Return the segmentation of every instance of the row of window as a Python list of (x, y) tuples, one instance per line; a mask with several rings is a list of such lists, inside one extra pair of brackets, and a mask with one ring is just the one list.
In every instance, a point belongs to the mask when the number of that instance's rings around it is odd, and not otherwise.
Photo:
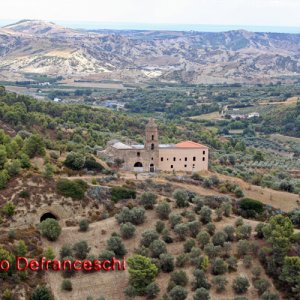
[[(169, 166), (171, 167), (172, 170), (174, 167), (174, 165)], [(195, 164), (193, 164), (192, 168), (195, 168)], [(187, 165), (185, 163), (184, 167), (187, 168)]]
[[(186, 157), (185, 156), (184, 161), (187, 161), (189, 159)], [(161, 160), (162, 163), (164, 160), (164, 159), (162, 156), (160, 160)], [(191, 160), (196, 161), (196, 157), (192, 157), (194, 158)], [(176, 157), (173, 157), (173, 161), (176, 161)], [(205, 161), (205, 157), (202, 157), (202, 161)], [(165, 159), (168, 161), (169, 159), (170, 158)], [(178, 160), (181, 161), (181, 158)]]

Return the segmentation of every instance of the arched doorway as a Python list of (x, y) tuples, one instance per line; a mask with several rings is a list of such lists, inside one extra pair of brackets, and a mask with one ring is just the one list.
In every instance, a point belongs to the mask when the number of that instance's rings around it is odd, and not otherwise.
[(150, 172), (155, 172), (155, 168), (153, 163), (151, 163), (150, 166)]
[(136, 162), (134, 165), (134, 171), (137, 172), (143, 172), (143, 164), (140, 162)]
[(53, 219), (57, 220), (58, 219), (55, 215), (50, 212), (47, 212), (43, 214), (40, 218), (40, 222), (42, 222), (47, 219)]

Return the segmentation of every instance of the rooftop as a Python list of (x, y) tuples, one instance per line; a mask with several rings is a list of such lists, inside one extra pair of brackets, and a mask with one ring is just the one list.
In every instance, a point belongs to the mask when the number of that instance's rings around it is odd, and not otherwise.
[(183, 141), (181, 142), (176, 144), (175, 147), (178, 148), (208, 148), (207, 146), (191, 141)]

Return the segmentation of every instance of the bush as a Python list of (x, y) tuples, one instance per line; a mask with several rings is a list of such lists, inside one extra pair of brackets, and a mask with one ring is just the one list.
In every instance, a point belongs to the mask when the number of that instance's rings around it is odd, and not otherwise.
[(182, 271), (176, 271), (171, 274), (171, 278), (169, 279), (176, 285), (182, 286), (184, 287), (186, 286), (188, 282), (188, 278), (186, 272)]
[(255, 217), (256, 214), (260, 214), (262, 213), (264, 209), (264, 205), (260, 201), (249, 198), (245, 198), (241, 200), (238, 203), (239, 208), (241, 209), (244, 217)]
[(15, 210), (16, 206), (11, 202), (8, 202), (3, 206), (2, 211), (5, 215), (6, 215), (10, 217), (14, 215)]
[(40, 226), (39, 226), (42, 236), (46, 237), (49, 241), (56, 241), (61, 233), (61, 228), (57, 220), (49, 218), (40, 223)]
[(227, 236), (225, 232), (221, 231), (219, 231), (215, 233), (212, 238), (212, 243), (216, 246), (223, 246), (226, 240), (227, 240)]
[(158, 214), (159, 218), (163, 220), (167, 220), (169, 217), (169, 215), (171, 211), (170, 205), (166, 202), (161, 202), (163, 203), (159, 203), (156, 208), (156, 213)]
[(245, 240), (250, 238), (252, 230), (252, 227), (250, 225), (246, 224), (239, 226), (236, 231), (236, 236), (238, 240), (243, 239)]
[(213, 261), (212, 266), (212, 274), (215, 275), (222, 275), (228, 271), (228, 266), (226, 262), (224, 262), (224, 260), (220, 258), (217, 258)]
[(237, 261), (238, 260), (234, 257), (233, 256), (229, 257), (226, 261), (226, 262), (228, 266), (228, 269), (231, 273), (233, 270), (233, 272), (237, 271), (238, 266)]
[(228, 283), (228, 281), (225, 276), (220, 275), (213, 277), (213, 284), (215, 285), (216, 289), (217, 292), (220, 293), (224, 291), (226, 287), (226, 286)]
[(237, 253), (239, 257), (241, 257), (247, 254), (250, 249), (249, 249), (250, 247), (249, 242), (246, 240), (239, 240), (237, 244)]
[(165, 225), (164, 222), (163, 222), (159, 220), (155, 223), (157, 224), (155, 226), (157, 233), (163, 233), (161, 232), (165, 229)]
[(130, 278), (129, 281), (136, 291), (138, 295), (143, 295), (146, 293), (148, 285), (152, 284), (156, 276), (158, 271), (157, 267), (153, 264), (149, 258), (139, 255), (135, 255), (131, 257), (127, 260), (127, 261), (129, 268), (128, 270)]
[(96, 161), (94, 157), (86, 157), (84, 167), (85, 168), (90, 171), (94, 171), (99, 172), (103, 171), (104, 167), (99, 163)]
[(179, 254), (176, 258), (176, 267), (184, 267), (188, 260), (188, 256), (185, 254)]
[(134, 235), (136, 228), (132, 223), (129, 222), (121, 224), (120, 229), (121, 234), (122, 238), (126, 239), (130, 239)]
[(178, 236), (181, 240), (185, 240), (186, 237), (188, 233), (189, 229), (187, 225), (185, 224), (177, 224), (174, 229), (174, 231)]
[(180, 189), (176, 189), (173, 193), (172, 195), (176, 202), (176, 206), (180, 208), (185, 207), (187, 207), (189, 204), (189, 196), (186, 190)]
[(201, 231), (197, 236), (196, 238), (197, 240), (200, 244), (202, 249), (210, 242), (210, 236), (208, 232), (206, 231)]
[(156, 202), (157, 197), (154, 193), (148, 192), (144, 192), (141, 196), (140, 204), (146, 209), (153, 209)]
[(158, 285), (154, 282), (152, 283), (150, 283), (146, 288), (146, 299), (153, 299), (157, 297), (160, 291), (160, 289)]
[(172, 229), (173, 228), (178, 224), (181, 223), (182, 219), (182, 218), (179, 214), (171, 213), (169, 216), (169, 221)]
[(80, 200), (84, 198), (84, 194), (87, 189), (87, 185), (84, 181), (79, 179), (77, 180), (72, 181), (67, 179), (60, 179), (57, 183), (57, 189), (58, 193), (66, 197), (70, 197), (73, 199)]
[(196, 269), (193, 274), (194, 276), (194, 281), (192, 283), (192, 288), (195, 290), (199, 288), (201, 288), (210, 289), (211, 285), (210, 284), (207, 280), (206, 275), (205, 277), (205, 272), (202, 270)]
[(45, 154), (45, 144), (42, 138), (38, 135), (31, 135), (30, 137), (25, 140), (24, 147), (24, 152), (31, 158), (35, 157), (36, 156), (44, 156)]
[(64, 165), (69, 168), (73, 170), (79, 170), (83, 169), (83, 168), (85, 164), (85, 157), (83, 154), (75, 152), (72, 152), (68, 154), (65, 161), (64, 160)]
[(230, 225), (226, 225), (223, 230), (226, 233), (227, 237), (227, 241), (234, 241), (235, 235), (235, 229), (234, 227)]
[(180, 286), (175, 286), (169, 293), (170, 298), (173, 300), (185, 300), (187, 297), (188, 293), (186, 289)]
[(248, 279), (244, 277), (240, 276), (238, 276), (238, 277), (234, 279), (233, 284), (232, 286), (235, 292), (239, 294), (245, 293), (248, 289), (250, 285)]
[(195, 300), (209, 300), (210, 298), (210, 296), (208, 290), (204, 288), (201, 288), (196, 290), (194, 295), (193, 298)]
[(212, 212), (210, 208), (206, 206), (203, 206), (200, 211), (200, 219), (203, 224), (207, 224), (207, 223), (211, 222), (211, 216)]
[(40, 299), (47, 300), (52, 300), (53, 298), (51, 294), (51, 293), (47, 287), (43, 286), (37, 286), (34, 290), (30, 298), (32, 300), (42, 300)]
[(79, 223), (79, 230), (83, 232), (86, 232), (88, 230), (89, 226), (89, 221), (86, 219), (81, 219)]
[(161, 254), (159, 258), (160, 258), (160, 262), (159, 262), (161, 270), (164, 272), (172, 272), (174, 269), (174, 260), (173, 256), (167, 253), (162, 253), (164, 254)]
[(136, 190), (134, 190), (129, 188), (118, 186), (114, 186), (116, 187), (112, 187), (111, 192), (111, 197), (112, 201), (117, 202), (120, 200), (125, 199), (135, 199), (136, 197)]
[(151, 252), (151, 255), (153, 258), (157, 258), (162, 254), (167, 252), (166, 243), (160, 240), (155, 240), (150, 244), (149, 248)]
[(62, 259), (68, 256), (72, 256), (72, 249), (71, 245), (65, 244), (61, 247), (60, 252), (60, 258)]
[(141, 238), (140, 243), (142, 246), (149, 247), (151, 243), (155, 240), (159, 239), (159, 236), (157, 232), (151, 229), (143, 232)]
[(264, 300), (279, 300), (279, 295), (276, 293), (272, 293), (269, 291), (265, 291), (261, 296), (261, 298), (259, 299)]
[(125, 255), (127, 252), (123, 243), (120, 237), (118, 236), (111, 236), (109, 240), (107, 241), (107, 245), (106, 249), (110, 251), (113, 251), (117, 257), (121, 257)]
[(194, 239), (188, 239), (184, 244), (184, 252), (187, 253), (191, 252), (192, 248), (195, 246), (195, 242)]
[(0, 171), (0, 189), (1, 189), (5, 188), (8, 182), (9, 178), (10, 178), (8, 173), (7, 170), (4, 170)]
[(62, 290), (68, 291), (72, 291), (73, 287), (72, 286), (72, 282), (70, 280), (66, 279), (65, 278), (62, 282), (61, 286)]
[(258, 279), (253, 282), (254, 287), (256, 288), (259, 295), (261, 295), (265, 292), (264, 291), (268, 290), (268, 289), (270, 286), (270, 282), (268, 280), (264, 279)]
[(140, 207), (135, 207), (131, 209), (130, 209), (127, 207), (123, 207), (120, 213), (116, 215), (116, 218), (119, 224), (129, 222), (135, 225), (139, 225), (143, 223), (145, 219), (145, 209)]
[(214, 235), (216, 227), (211, 221), (210, 223), (208, 223), (206, 227), (209, 234), (212, 236)]
[(90, 249), (86, 241), (79, 241), (73, 245), (73, 249), (75, 257), (82, 260), (85, 259), (86, 259), (88, 252), (89, 254)]
[(106, 250), (102, 251), (99, 255), (99, 260), (102, 261), (107, 260), (111, 261), (112, 257), (116, 256), (114, 255), (116, 254), (112, 251), (108, 250)]

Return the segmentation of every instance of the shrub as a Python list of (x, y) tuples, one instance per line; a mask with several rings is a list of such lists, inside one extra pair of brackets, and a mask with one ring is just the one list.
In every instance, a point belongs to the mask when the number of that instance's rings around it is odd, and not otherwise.
[(16, 206), (10, 201), (8, 202), (3, 206), (2, 211), (4, 214), (10, 217), (14, 215), (15, 210)]
[(16, 247), (16, 251), (18, 256), (25, 256), (28, 251), (28, 249), (25, 242), (23, 240), (19, 240)]
[(149, 258), (139, 255), (135, 255), (129, 258), (128, 257), (127, 263), (129, 267), (128, 271), (130, 277), (129, 281), (136, 291), (138, 295), (143, 295), (147, 292), (147, 287), (153, 282), (156, 276), (158, 271), (157, 267), (153, 264)]
[(188, 282), (188, 278), (186, 272), (182, 271), (176, 271), (171, 274), (171, 278), (170, 278), (172, 282), (174, 282), (175, 285), (183, 286), (184, 287), (186, 286)]
[(88, 230), (89, 226), (89, 221), (86, 219), (81, 219), (79, 222), (79, 230), (83, 232), (86, 232)]
[(246, 268), (250, 268), (252, 264), (252, 256), (249, 255), (245, 255), (243, 259), (243, 263)]
[(114, 252), (116, 256), (120, 257), (124, 256), (127, 252), (123, 243), (120, 237), (118, 236), (111, 236), (109, 240), (107, 241), (107, 245), (106, 249)]
[(73, 245), (73, 249), (75, 257), (82, 260), (85, 259), (86, 259), (88, 252), (89, 254), (90, 249), (86, 241), (79, 241)]
[(5, 167), (9, 175), (10, 176), (12, 177), (18, 175), (20, 172), (21, 168), (21, 164), (19, 160), (13, 160), (12, 162), (7, 164), (6, 167)]
[(60, 252), (60, 258), (62, 259), (68, 256), (72, 256), (72, 249), (71, 245), (65, 244), (61, 247)]
[(132, 223), (129, 222), (121, 224), (120, 229), (121, 234), (122, 238), (126, 239), (130, 239), (134, 235), (136, 228)]
[(194, 210), (197, 214), (198, 213), (200, 212), (202, 207), (204, 206), (204, 202), (203, 199), (197, 196), (193, 198), (192, 202), (193, 202), (195, 206), (194, 205)]
[(154, 193), (148, 192), (144, 192), (141, 196), (140, 204), (146, 209), (153, 209), (156, 202), (157, 197)]
[(233, 271), (235, 272), (235, 270), (236, 272), (238, 267), (237, 260), (235, 257), (232, 256), (230, 257), (226, 260), (227, 266), (228, 264), (228, 269), (230, 272)]
[(151, 256), (155, 258), (157, 258), (162, 254), (167, 252), (166, 243), (160, 240), (155, 240), (150, 244), (149, 248), (151, 252)]
[(83, 169), (83, 168), (85, 164), (85, 157), (83, 154), (76, 152), (72, 152), (68, 154), (65, 161), (64, 160), (64, 165), (69, 168), (75, 170), (79, 170)]
[(183, 254), (179, 254), (176, 258), (176, 267), (184, 267), (185, 265), (188, 260), (188, 259), (187, 255), (182, 253)]
[(90, 157), (86, 157), (84, 167), (85, 168), (90, 171), (92, 171), (101, 172), (104, 168), (101, 164), (96, 161), (94, 157), (88, 156)]
[(107, 260), (111, 261), (112, 257), (116, 256), (114, 255), (116, 254), (112, 251), (108, 250), (106, 250), (102, 251), (99, 255), (99, 260), (102, 261)]
[(156, 213), (158, 214), (159, 218), (163, 220), (167, 220), (171, 211), (170, 205), (166, 202), (161, 202), (163, 203), (159, 203), (156, 208)]
[(49, 241), (56, 241), (61, 233), (61, 228), (57, 220), (49, 218), (41, 222), (39, 227), (41, 232), (42, 236), (46, 237)]
[(279, 295), (277, 293), (273, 293), (269, 291), (265, 291), (261, 296), (261, 298), (259, 299), (264, 300), (279, 300)]
[(72, 282), (70, 280), (66, 279), (65, 278), (62, 282), (61, 286), (62, 290), (69, 291), (71, 291), (73, 289), (72, 284)]
[(37, 286), (34, 290), (31, 295), (30, 300), (42, 300), (40, 299), (47, 300), (52, 300), (53, 298), (51, 294), (51, 293), (47, 287), (43, 286)]
[(238, 202), (238, 204), (241, 210), (244, 211), (244, 216), (247, 217), (254, 217), (256, 213), (257, 214), (261, 214), (263, 212), (264, 206), (260, 201), (249, 198), (244, 198)]
[(187, 225), (185, 224), (177, 224), (174, 229), (174, 231), (181, 240), (185, 240), (186, 237), (188, 233), (189, 229)]
[(208, 244), (210, 240), (210, 236), (208, 232), (206, 231), (201, 231), (197, 236), (196, 238), (197, 240), (200, 244), (202, 249), (204, 248), (204, 246)]
[(209, 222), (211, 223), (208, 223), (206, 227), (209, 234), (212, 236), (214, 235), (216, 227), (213, 223)]
[(181, 223), (182, 219), (182, 218), (179, 214), (171, 213), (169, 216), (169, 221), (172, 229), (173, 228), (178, 224)]
[(176, 206), (179, 207), (187, 207), (189, 204), (189, 196), (186, 190), (180, 189), (176, 189), (173, 193), (173, 195), (172, 195), (176, 202)]
[(215, 233), (212, 238), (212, 243), (216, 246), (223, 246), (227, 238), (227, 237), (226, 233), (222, 231), (219, 231)]
[(221, 247), (219, 246), (215, 246), (211, 243), (208, 243), (204, 248), (205, 255), (206, 253), (210, 259), (215, 258), (220, 253), (221, 249)]
[(266, 291), (270, 286), (270, 282), (268, 280), (264, 279), (258, 279), (253, 282), (254, 287), (256, 288), (259, 295), (262, 295), (264, 291)]
[(165, 225), (164, 222), (163, 222), (159, 220), (155, 223), (157, 224), (155, 226), (157, 233), (163, 233), (161, 232), (165, 229)]
[(146, 295), (146, 299), (153, 299), (157, 297), (160, 291), (160, 289), (158, 285), (154, 282), (151, 283), (147, 286), (145, 291)]
[(60, 179), (57, 183), (57, 189), (58, 193), (66, 197), (70, 197), (73, 199), (80, 200), (84, 198), (84, 194), (87, 189), (87, 185), (84, 181), (79, 179), (77, 180), (72, 181), (67, 179)]
[(248, 289), (250, 285), (248, 279), (242, 276), (239, 276), (234, 279), (233, 284), (232, 286), (235, 292), (239, 294), (245, 293)]
[(252, 227), (250, 225), (246, 224), (239, 226), (236, 230), (236, 236), (238, 240), (242, 239), (246, 239), (245, 240), (250, 238), (252, 230)]
[(175, 286), (169, 293), (170, 298), (173, 300), (185, 300), (187, 297), (188, 293), (186, 289), (180, 286)]
[(10, 178), (8, 173), (7, 170), (4, 170), (0, 171), (0, 189), (1, 189), (5, 188), (8, 182), (9, 178)]
[(42, 138), (38, 135), (31, 135), (30, 137), (25, 140), (24, 147), (24, 152), (31, 158), (35, 157), (36, 156), (44, 156), (45, 154), (45, 144)]
[(151, 243), (155, 240), (159, 239), (159, 236), (157, 232), (151, 229), (143, 232), (141, 237), (140, 244), (146, 247), (149, 247)]
[(116, 215), (116, 218), (119, 224), (129, 222), (135, 225), (139, 225), (143, 223), (145, 219), (145, 209), (140, 207), (135, 207), (131, 209), (130, 209), (127, 207), (123, 207), (120, 213)]
[(194, 239), (188, 239), (184, 244), (184, 252), (187, 253), (191, 252), (192, 248), (195, 246), (195, 242)]
[(194, 295), (193, 298), (195, 300), (209, 300), (210, 298), (210, 296), (208, 290), (204, 288), (200, 288), (196, 290)]
[(203, 224), (207, 224), (207, 223), (211, 222), (211, 216), (212, 212), (210, 208), (206, 206), (203, 206), (200, 211), (200, 219)]
[(226, 286), (228, 283), (228, 281), (225, 276), (220, 275), (213, 277), (213, 284), (215, 285), (216, 289), (217, 292), (220, 293), (224, 291), (226, 287)]
[(241, 188), (240, 187), (236, 187), (234, 191), (235, 196), (238, 198), (240, 198), (244, 196), (244, 194)]
[(234, 227), (230, 225), (226, 225), (223, 230), (226, 233), (227, 237), (227, 241), (234, 241), (235, 235), (235, 229)]
[(249, 250), (250, 246), (248, 241), (246, 240), (239, 240), (237, 244), (237, 253), (239, 257), (241, 257), (247, 254)]
[(221, 275), (227, 272), (228, 270), (228, 266), (224, 260), (220, 258), (217, 258), (213, 261), (212, 266), (212, 274), (215, 275)]
[(224, 214), (227, 218), (228, 217), (231, 215), (232, 211), (232, 205), (229, 203), (225, 203), (221, 206), (223, 207)]
[(193, 222), (188, 222), (187, 225), (189, 229), (190, 233), (192, 237), (196, 237), (200, 230), (200, 222), (196, 221), (191, 221)]
[(162, 253), (164, 254), (161, 254), (159, 258), (160, 258), (160, 262), (159, 262), (161, 270), (164, 272), (172, 272), (174, 269), (174, 260), (173, 256), (167, 253)]
[(193, 274), (194, 276), (194, 281), (192, 283), (192, 288), (195, 290), (199, 288), (201, 288), (210, 289), (211, 285), (210, 284), (207, 280), (206, 275), (205, 277), (205, 272), (202, 270), (196, 269)]
[(263, 233), (263, 229), (265, 225), (264, 223), (258, 223), (255, 228), (256, 236), (257, 238), (262, 239), (263, 239), (264, 235)]
[(135, 199), (136, 197), (136, 190), (131, 189), (129, 188), (118, 186), (113, 186), (111, 190), (111, 197), (112, 201), (117, 202), (120, 200), (125, 199)]

